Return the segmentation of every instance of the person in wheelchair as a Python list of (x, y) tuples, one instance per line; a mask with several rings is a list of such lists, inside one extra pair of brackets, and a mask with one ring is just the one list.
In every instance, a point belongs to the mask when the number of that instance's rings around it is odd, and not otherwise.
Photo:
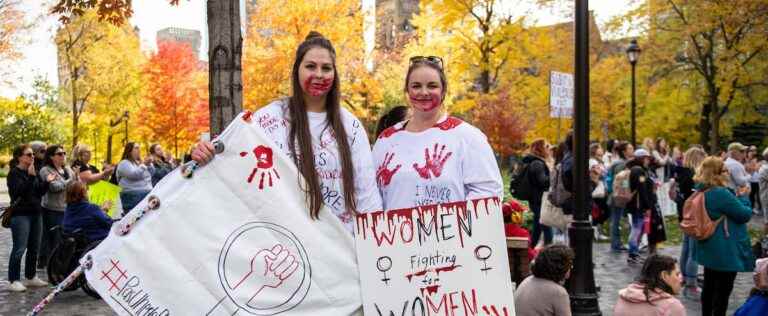
[(66, 193), (66, 199), (67, 205), (62, 222), (62, 231), (66, 234), (82, 234), (90, 241), (99, 241), (106, 238), (114, 221), (105, 213), (111, 206), (109, 201), (100, 206), (90, 203), (87, 198), (87, 186), (83, 183), (79, 181), (74, 181), (68, 185)]

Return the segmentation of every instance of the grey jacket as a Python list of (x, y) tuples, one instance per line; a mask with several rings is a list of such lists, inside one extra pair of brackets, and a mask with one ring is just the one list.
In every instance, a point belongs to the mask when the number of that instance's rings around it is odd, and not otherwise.
[(151, 165), (149, 166), (142, 164), (136, 164), (128, 160), (123, 160), (119, 163), (116, 171), (119, 185), (122, 189), (122, 192), (141, 191), (150, 191), (152, 188), (152, 174), (155, 168)]
[(41, 206), (46, 209), (64, 212), (66, 205), (66, 188), (69, 183), (76, 180), (76, 175), (70, 167), (64, 166), (63, 168), (70, 178), (66, 179), (56, 171), (56, 169), (46, 165), (40, 171), (39, 178), (40, 176), (41, 181), (46, 181), (49, 174), (56, 174), (56, 179), (49, 183), (47, 193), (41, 197)]

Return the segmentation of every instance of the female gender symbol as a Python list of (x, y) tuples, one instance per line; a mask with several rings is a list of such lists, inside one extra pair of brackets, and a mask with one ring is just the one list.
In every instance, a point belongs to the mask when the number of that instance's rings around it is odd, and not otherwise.
[(388, 285), (388, 281), (392, 279), (388, 278), (386, 272), (390, 270), (392, 266), (392, 262), (391, 258), (387, 256), (382, 256), (384, 257), (380, 257), (377, 261), (377, 269), (381, 272), (383, 272), (383, 279), (380, 279), (387, 285)]
[(492, 267), (488, 267), (487, 265), (487, 261), (492, 255), (492, 250), (489, 246), (483, 245), (479, 245), (481, 246), (476, 247), (474, 251), (475, 255), (476, 258), (483, 261), (484, 267), (480, 270), (487, 274), (487, 271), (492, 269)]

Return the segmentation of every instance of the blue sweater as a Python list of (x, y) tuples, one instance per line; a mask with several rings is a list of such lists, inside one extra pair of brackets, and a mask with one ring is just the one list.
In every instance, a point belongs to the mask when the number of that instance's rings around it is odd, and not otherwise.
[[(750, 237), (747, 231), (746, 223), (751, 219), (752, 214), (747, 197), (737, 197), (730, 189), (723, 187), (714, 187), (705, 193), (705, 207), (711, 219), (716, 220), (723, 216), (727, 218), (718, 225), (714, 234), (709, 239), (697, 241), (697, 260), (701, 265), (714, 270), (732, 272), (752, 272), (755, 267), (755, 259), (751, 247)], [(727, 222), (729, 237), (725, 236), (724, 226)]]
[(91, 241), (101, 240), (107, 237), (112, 226), (113, 220), (104, 213), (97, 205), (86, 202), (80, 202), (67, 205), (62, 222), (62, 227), (65, 232), (72, 232), (78, 229)]

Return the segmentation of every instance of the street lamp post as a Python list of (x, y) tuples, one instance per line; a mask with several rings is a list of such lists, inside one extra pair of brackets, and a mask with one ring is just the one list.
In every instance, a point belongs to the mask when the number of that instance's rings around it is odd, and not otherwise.
[(575, 200), (574, 221), (569, 229), (570, 245), (574, 250), (576, 255), (572, 272), (567, 284), (570, 296), (572, 315), (601, 315), (599, 307), (597, 291), (594, 278), (594, 268), (592, 260), (592, 248), (593, 228), (589, 220), (590, 200), (591, 196), (587, 166), (589, 133), (589, 23), (588, 0), (575, 0), (575, 54), (574, 65), (575, 71), (574, 82), (575, 102), (573, 138), (574, 166), (573, 178), (575, 191)]
[(631, 65), (631, 139), (632, 145), (636, 147), (636, 93), (635, 74), (636, 64), (638, 60), (641, 50), (637, 43), (637, 39), (633, 39), (630, 43), (626, 50), (627, 56), (629, 61)]

